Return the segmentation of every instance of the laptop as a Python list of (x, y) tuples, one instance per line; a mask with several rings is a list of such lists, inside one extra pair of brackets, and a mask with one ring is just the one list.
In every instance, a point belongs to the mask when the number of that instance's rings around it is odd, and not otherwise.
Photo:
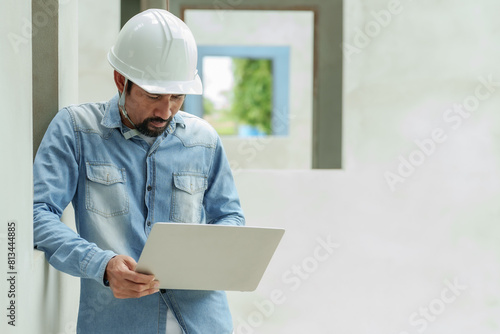
[(169, 289), (245, 291), (255, 291), (285, 231), (280, 228), (270, 228), (204, 224), (162, 223), (154, 224), (138, 262), (136, 272), (152, 274), (160, 281), (160, 288)]

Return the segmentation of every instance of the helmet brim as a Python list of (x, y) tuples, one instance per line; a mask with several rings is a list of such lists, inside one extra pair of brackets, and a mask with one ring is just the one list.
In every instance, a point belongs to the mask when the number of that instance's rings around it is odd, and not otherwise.
[(202, 83), (200, 78), (198, 74), (196, 74), (195, 79), (188, 81), (171, 81), (163, 83), (158, 81), (148, 82), (144, 82), (140, 81), (136, 82), (133, 79), (129, 78), (131, 80), (144, 90), (151, 94), (176, 94), (197, 95), (201, 95), (203, 91), (202, 88)]
[(203, 93), (202, 82), (197, 72), (193, 80), (178, 81), (155, 79), (145, 79), (145, 75), (151, 77), (151, 74), (146, 75), (141, 71), (134, 69), (120, 61), (120, 59), (114, 55), (112, 48), (108, 53), (107, 57), (110, 64), (116, 71), (146, 91), (151, 94), (177, 94), (196, 95), (200, 95)]

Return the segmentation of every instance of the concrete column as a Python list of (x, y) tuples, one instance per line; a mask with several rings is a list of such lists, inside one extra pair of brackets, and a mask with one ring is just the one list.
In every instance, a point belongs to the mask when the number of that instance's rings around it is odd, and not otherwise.
[(58, 109), (58, 62), (59, 58), (58, 51), (58, 19), (59, 9), (58, 2), (54, 0), (32, 0), (33, 37), (32, 41), (33, 55), (32, 63), (33, 73), (33, 155), (35, 155), (39, 145), (48, 126)]
[(140, 0), (121, 0), (120, 7), (121, 15), (121, 28), (131, 17), (140, 12), (141, 8), (141, 5)]
[(168, 0), (121, 0), (121, 27), (133, 16), (138, 13), (147, 9), (152, 8), (168, 9)]
[(141, 11), (151, 8), (168, 9), (168, 0), (140, 0), (140, 5)]

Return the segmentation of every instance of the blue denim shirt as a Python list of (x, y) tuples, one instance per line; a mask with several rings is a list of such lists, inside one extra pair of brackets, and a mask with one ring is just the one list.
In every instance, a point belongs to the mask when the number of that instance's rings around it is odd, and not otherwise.
[[(167, 307), (171, 309), (185, 333), (223, 334), (232, 332), (232, 321), (225, 293), (221, 291), (169, 290), (137, 299), (115, 299), (109, 287), (104, 286), (103, 277), (108, 261), (117, 254), (129, 255), (137, 261), (153, 225), (157, 222), (171, 222), (243, 225), (244, 219), (230, 168), (218, 135), (206, 122), (192, 115), (179, 111), (166, 130), (151, 146), (138, 136), (126, 140), (123, 134), (130, 130), (122, 124), (118, 108), (118, 95), (106, 103), (92, 103), (67, 107), (59, 112), (50, 124), (37, 153), (34, 164), (34, 246), (45, 252), (49, 263), (59, 270), (81, 278), (81, 289), (78, 328), (78, 333), (165, 333)], [(70, 201), (74, 205), (77, 234), (60, 221), (61, 214)]]

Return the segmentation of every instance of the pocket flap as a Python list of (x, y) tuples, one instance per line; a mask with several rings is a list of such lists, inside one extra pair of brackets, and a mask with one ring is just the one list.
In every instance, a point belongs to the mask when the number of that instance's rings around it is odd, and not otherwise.
[(126, 175), (124, 167), (121, 169), (116, 166), (111, 164), (101, 163), (95, 163), (87, 162), (86, 164), (87, 178), (92, 181), (106, 185), (110, 185), (116, 183), (124, 183), (126, 180)]
[(198, 192), (203, 191), (207, 188), (207, 179), (204, 175), (200, 174), (178, 173), (174, 175), (174, 183), (175, 187), (179, 189), (187, 192), (193, 194)]

